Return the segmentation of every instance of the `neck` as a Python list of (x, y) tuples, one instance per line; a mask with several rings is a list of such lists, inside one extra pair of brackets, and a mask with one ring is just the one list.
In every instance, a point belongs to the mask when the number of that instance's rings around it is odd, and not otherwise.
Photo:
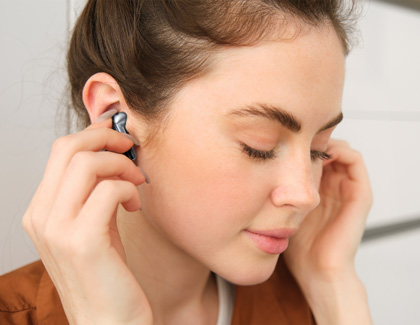
[(125, 251), (127, 264), (139, 283), (146, 295), (152, 308), (155, 324), (164, 323), (164, 324), (177, 323), (187, 324), (193, 322), (195, 324), (216, 323), (218, 307), (217, 286), (214, 278), (211, 274), (210, 270), (162, 236), (144, 217), (141, 212), (129, 213), (125, 211), (118, 211), (118, 227)]

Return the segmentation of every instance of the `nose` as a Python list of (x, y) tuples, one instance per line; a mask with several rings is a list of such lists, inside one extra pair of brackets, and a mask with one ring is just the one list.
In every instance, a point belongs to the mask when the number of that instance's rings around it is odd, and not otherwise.
[(320, 197), (318, 189), (318, 185), (314, 173), (312, 164), (310, 160), (305, 162), (301, 160), (297, 163), (291, 163), (285, 166), (282, 166), (281, 171), (276, 180), (276, 184), (271, 193), (271, 202), (277, 207), (288, 206), (292, 206), (303, 212), (309, 212), (319, 205), (320, 201)]

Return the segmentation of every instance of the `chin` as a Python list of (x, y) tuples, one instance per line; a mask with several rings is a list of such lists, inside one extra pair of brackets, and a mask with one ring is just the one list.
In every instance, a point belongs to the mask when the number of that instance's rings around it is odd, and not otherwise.
[(234, 266), (230, 265), (229, 269), (225, 272), (215, 272), (226, 280), (236, 285), (245, 286), (255, 285), (262, 283), (266, 281), (270, 278), (274, 271), (278, 260), (279, 255), (271, 256), (268, 258), (261, 261), (252, 261), (248, 263), (239, 263)]

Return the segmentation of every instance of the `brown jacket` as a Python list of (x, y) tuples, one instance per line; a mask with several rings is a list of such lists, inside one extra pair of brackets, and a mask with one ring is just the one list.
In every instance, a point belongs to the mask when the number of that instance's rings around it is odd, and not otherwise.
[[(251, 286), (237, 286), (236, 290), (232, 325), (256, 324), (267, 325), (275, 325), (286, 324), (299, 325), (314, 324), (313, 318), (309, 308), (301, 292), (294, 279), (289, 272), (282, 258), (280, 258), (275, 271), (271, 278), (262, 284)], [(49, 324), (54, 325), (69, 324), (61, 304), (59, 296), (52, 282), (41, 261), (37, 261), (13, 271), (0, 277), (0, 325), (14, 324), (18, 325), (33, 324)]]

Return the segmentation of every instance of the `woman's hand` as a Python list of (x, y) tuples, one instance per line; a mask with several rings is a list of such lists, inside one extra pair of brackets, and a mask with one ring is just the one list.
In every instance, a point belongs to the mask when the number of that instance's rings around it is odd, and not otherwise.
[[(372, 203), (372, 194), (367, 172), (361, 156), (358, 152), (352, 150), (345, 141), (331, 140), (327, 151), (333, 157), (324, 163), (322, 177), (319, 191), (321, 199), (320, 205), (307, 215), (296, 235), (291, 238), (290, 246), (284, 254), (287, 265), (301, 287), (313, 311), (318, 323), (329, 323), (342, 324), (345, 320), (360, 324), (370, 323), (370, 319), (364, 287), (356, 275), (354, 264), (355, 255), (363, 234), (368, 213)], [(356, 321), (359, 313), (361, 322)]]
[(140, 198), (136, 187), (146, 181), (137, 166), (122, 154), (134, 145), (132, 141), (111, 129), (111, 119), (103, 122), (94, 124), (81, 132), (58, 139), (55, 143), (42, 181), (22, 221), (23, 226), (33, 241), (46, 268), (58, 292), (68, 319), (71, 324), (152, 324), (152, 315), (150, 306), (141, 288), (125, 262), (125, 252), (117, 229), (116, 212), (118, 205), (122, 204), (127, 211), (135, 211), (141, 208)]

